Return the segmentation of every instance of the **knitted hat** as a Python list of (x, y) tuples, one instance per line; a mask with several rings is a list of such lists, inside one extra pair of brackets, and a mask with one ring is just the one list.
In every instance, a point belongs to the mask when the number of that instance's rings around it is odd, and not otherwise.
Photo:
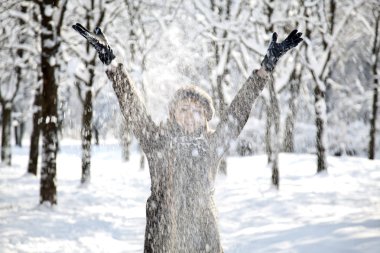
[(214, 114), (215, 109), (214, 111), (213, 103), (211, 98), (205, 91), (198, 87), (193, 85), (189, 86), (187, 86), (179, 89), (175, 92), (174, 96), (169, 105), (169, 111), (171, 115), (174, 115), (174, 113), (177, 103), (178, 102), (182, 100), (189, 99), (199, 102), (203, 107), (205, 110), (207, 121), (211, 120)]

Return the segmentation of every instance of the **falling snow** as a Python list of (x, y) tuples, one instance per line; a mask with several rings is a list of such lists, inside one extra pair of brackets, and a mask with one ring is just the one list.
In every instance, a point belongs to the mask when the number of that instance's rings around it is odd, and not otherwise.
[[(0, 42), (0, 56), (2, 60), (0, 93), (1, 111), (12, 108), (12, 122), (3, 131), (2, 162), (0, 166), (0, 252), (143, 252), (145, 246), (161, 249), (164, 253), (183, 252), (250, 252), (330, 252), (377, 253), (380, 246), (380, 162), (363, 159), (368, 149), (368, 135), (373, 81), (376, 76), (376, 51), (371, 49), (375, 34), (374, 1), (307, 1), (302, 6), (296, 1), (169, 1), (164, 5), (151, 5), (149, 1), (133, 1), (134, 16), (129, 13), (130, 1), (97, 1), (91, 10), (86, 2), (59, 1), (53, 4), (41, 4), (42, 16), (51, 17), (43, 28), (37, 6), (13, 0), (0, 5), (0, 22), (4, 37)], [(278, 122), (283, 125), (284, 116), (293, 109), (289, 98), (297, 100), (294, 130), (295, 154), (280, 154), (279, 162), (281, 182), (279, 192), (271, 187), (272, 172), (263, 153), (269, 150), (265, 145), (266, 120), (271, 118), (267, 113), (273, 98), (267, 91), (261, 92), (266, 83), (253, 75), (246, 86), (243, 82), (259, 67), (271, 37), (270, 26), (279, 33), (280, 41), (295, 24), (304, 35), (304, 43), (279, 61), (274, 73), (274, 85), (281, 113)], [(50, 74), (58, 83), (58, 116), (39, 118), (38, 122), (59, 128), (59, 134), (42, 138), (43, 151), (40, 165), (54, 164), (36, 177), (25, 175), (29, 152), (28, 147), (11, 146), (12, 134), (26, 122), (26, 135), (29, 139), (29, 121), (39, 106), (32, 106), (36, 88), (51, 84), (46, 76), (39, 76), (42, 56), (49, 56), (48, 64), (55, 69)], [(171, 109), (171, 100), (175, 91), (189, 84), (200, 86), (212, 97), (216, 111), (209, 128), (202, 128), (191, 136), (179, 128)], [(85, 40), (70, 28), (77, 22), (88, 25), (93, 29), (99, 24), (109, 39), (113, 51), (135, 82), (135, 87), (129, 88), (129, 77), (120, 72), (115, 76), (122, 84), (112, 86), (94, 49), (87, 50)], [(126, 133), (126, 142), (132, 142), (131, 161), (125, 162), (120, 156), (122, 147), (109, 139), (126, 132), (121, 114), (128, 120), (135, 136)], [(41, 179), (58, 188), (58, 194), (51, 198), (59, 204), (52, 207), (45, 203), (37, 206)], [(327, 156), (327, 172), (316, 175), (316, 143), (323, 144), (322, 150), (342, 157)], [(101, 134), (101, 146), (93, 146), (90, 140), (78, 140), (96, 131)], [(218, 174), (218, 163), (227, 154), (228, 176)], [(193, 127), (205, 121), (200, 109), (193, 120), (182, 124)], [(323, 123), (323, 136), (316, 141), (315, 114)], [(91, 113), (90, 128), (82, 128), (81, 110)], [(82, 108), (85, 93), (91, 94), (91, 109)], [(279, 150), (283, 132), (277, 131), (273, 150)], [(289, 84), (299, 80), (300, 91), (295, 95)], [(145, 164), (145, 170), (139, 170), (140, 157), (145, 155), (149, 165)], [(220, 109), (232, 101), (234, 105), (225, 114)], [(246, 150), (248, 157), (235, 157), (239, 149)], [(110, 47), (97, 47), (101, 54), (108, 55)], [(291, 80), (295, 69), (302, 73), (298, 80)], [(91, 183), (79, 184), (81, 178), (91, 176)], [(91, 164), (91, 170), (81, 171), (84, 163)], [(314, 93), (316, 86), (326, 94)], [(98, 36), (93, 41), (107, 41)], [(48, 91), (44, 90), (43, 98), (49, 97)], [(376, 147), (380, 146), (380, 138), (376, 138)], [(359, 157), (344, 157), (345, 153)]]

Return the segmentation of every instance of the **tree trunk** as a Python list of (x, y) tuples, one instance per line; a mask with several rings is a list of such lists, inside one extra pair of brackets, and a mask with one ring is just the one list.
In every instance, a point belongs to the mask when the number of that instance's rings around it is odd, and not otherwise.
[(25, 122), (21, 120), (17, 126), (16, 125), (14, 129), (15, 135), (15, 142), (16, 146), (21, 147), (22, 147), (22, 140), (24, 135), (25, 129)]
[(99, 146), (99, 131), (97, 127), (93, 127), (93, 132), (95, 141), (95, 145), (98, 146)]
[(280, 132), (280, 112), (279, 105), (276, 93), (274, 84), (274, 80), (271, 80), (268, 85), (269, 89), (270, 97), (270, 114), (266, 116), (270, 118), (273, 125), (273, 131), (269, 130), (271, 137), (271, 150), (272, 150), (271, 154), (272, 158), (270, 160), (272, 167), (272, 183), (278, 190), (279, 186), (279, 168), (278, 164), (280, 144), (279, 142), (280, 138), (279, 136)]
[[(29, 158), (28, 163), (28, 167), (27, 172), (37, 176), (38, 161), (39, 153), (39, 144), (41, 131), (42, 115), (42, 72), (41, 68), (38, 68), (37, 77), (37, 87), (34, 95), (33, 112), (32, 125), (33, 123), (30, 139)], [(39, 14), (37, 9), (33, 9), (33, 18), (34, 22), (38, 22)]]
[[(21, 147), (22, 145), (22, 135), (23, 129), (22, 120), (17, 123), (21, 123), (20, 124), (14, 127), (14, 129), (15, 145)], [(17, 84), (15, 85), (19, 86), (22, 81), (22, 69), (20, 65), (16, 65), (15, 69)], [(23, 56), (24, 50), (20, 48), (16, 50), (17, 57), (19, 61), (23, 61)], [(21, 33), (19, 33), (18, 38), (18, 43), (23, 44), (25, 44), (25, 35)], [(26, 13), (27, 11), (27, 7), (21, 4), (20, 9), (21, 13)], [(23, 19), (18, 20), (20, 27), (24, 27), (25, 23)]]
[(20, 134), (20, 127), (21, 126), (17, 125), (15, 126), (14, 127), (14, 131), (15, 145), (19, 147), (21, 147)]
[(265, 137), (265, 147), (267, 156), (267, 160), (268, 164), (272, 162), (272, 143), (271, 139), (272, 139), (271, 133), (272, 125), (272, 120), (270, 116), (271, 114), (271, 109), (269, 103), (267, 103), (265, 104), (266, 108), (266, 114), (267, 112), (266, 118)]
[[(280, 131), (280, 110), (276, 92), (274, 79), (272, 78), (268, 84), (269, 94), (269, 104), (267, 108), (267, 127), (265, 136), (266, 138), (266, 148), (268, 156), (268, 163), (270, 163), (272, 168), (272, 174), (271, 181), (272, 185), (279, 189), (279, 161), (280, 141), (279, 137)], [(265, 28), (266, 33), (268, 34), (273, 32), (274, 28), (272, 21), (272, 17), (274, 10), (273, 6), (274, 0), (270, 0), (266, 3), (265, 14), (268, 18), (267, 26)]]
[(326, 145), (326, 135), (325, 131), (326, 125), (326, 109), (325, 92), (320, 88), (317, 83), (314, 90), (315, 100), (315, 107), (316, 119), (315, 119), (317, 131), (316, 139), (317, 157), (317, 172), (319, 173), (323, 171), (327, 171), (327, 164), (325, 147)]
[(374, 161), (375, 157), (376, 129), (377, 112), (378, 96), (378, 79), (376, 71), (374, 68), (373, 73), (375, 77), (373, 92), (372, 112), (372, 115), (370, 121), (370, 138), (369, 147), (368, 158)]
[[(30, 139), (29, 159), (28, 166), (28, 173), (32, 174), (37, 175), (37, 167), (39, 152), (39, 143), (41, 128), (41, 114), (42, 116), (41, 108), (42, 96), (41, 91), (41, 87), (38, 87), (35, 94), (33, 109), (34, 109), (33, 118), (33, 126)], [(41, 78), (40, 74), (38, 79), (40, 79)], [(38, 83), (40, 83), (40, 80), (38, 80)]]
[(279, 181), (280, 179), (279, 174), (278, 157), (278, 152), (272, 162), (272, 172), (271, 181), (273, 186), (278, 190), (279, 188)]
[[(88, 82), (84, 84), (86, 89), (85, 91), (84, 100), (81, 96), (81, 90), (79, 89), (79, 95), (83, 105), (82, 120), (81, 136), (82, 144), (82, 169), (81, 184), (90, 183), (91, 171), (91, 158), (92, 136), (93, 125), (92, 121), (93, 117), (93, 97), (92, 88), (94, 84), (95, 73), (94, 71), (96, 64), (96, 57), (93, 57), (91, 60), (85, 63), (87, 70), (88, 68), (89, 76)], [(90, 28), (93, 21), (93, 12), (95, 9), (95, 1), (91, 0), (89, 9), (87, 9), (86, 22), (87, 22), (86, 27)], [(86, 45), (86, 50), (87, 54), (90, 54), (90, 46), (88, 42)], [(101, 20), (97, 22), (97, 25), (101, 26)], [(104, 15), (104, 9), (103, 12), (100, 16)]]
[(57, 90), (58, 88), (55, 75), (55, 58), (58, 47), (56, 27), (54, 27), (53, 14), (50, 10), (55, 10), (56, 8), (51, 0), (45, 0), (40, 3), (41, 25), (41, 65), (43, 86), (42, 95), (42, 160), (41, 169), (40, 192), (40, 203), (48, 202), (52, 205), (57, 204), (56, 167), (57, 143), (57, 125), (58, 121), (57, 108), (57, 103), (58, 97)]
[(376, 20), (375, 31), (374, 42), (372, 50), (373, 59), (372, 66), (372, 72), (374, 79), (372, 109), (372, 115), (370, 121), (370, 137), (368, 154), (368, 158), (373, 160), (374, 159), (376, 154), (375, 155), (376, 131), (376, 126), (377, 114), (378, 104), (379, 82), (378, 71), (377, 73), (380, 46), (378, 42), (379, 36), (380, 11), (377, 11), (377, 16), (375, 15)]
[(12, 110), (10, 102), (6, 102), (2, 104), (2, 132), (1, 155), (1, 159), (3, 163), (11, 167), (11, 124)]
[(90, 179), (91, 154), (92, 127), (92, 118), (93, 114), (92, 103), (92, 92), (89, 88), (86, 92), (83, 106), (82, 125), (81, 135), (82, 139), (82, 174), (81, 183), (88, 183)]
[[(314, 92), (314, 97), (315, 121), (317, 133), (316, 134), (316, 141), (317, 163), (317, 173), (319, 173), (327, 170), (326, 149), (325, 149), (327, 142), (326, 132), (325, 132), (327, 120), (326, 103), (325, 97), (326, 87), (325, 82), (329, 76), (327, 73), (324, 77), (324, 73), (328, 70), (328, 63), (331, 58), (331, 51), (329, 51), (326, 58), (324, 65), (320, 73), (316, 73), (314, 69), (310, 69), (313, 79), (315, 83)], [(328, 14), (329, 22), (329, 29), (330, 35), (332, 34), (334, 25), (334, 14), (336, 9), (335, 6), (335, 1), (330, 1), (330, 9)], [(313, 24), (308, 21), (306, 23), (305, 37), (311, 39), (312, 41), (311, 34), (313, 28)], [(323, 46), (323, 50), (327, 50), (328, 44), (323, 33), (322, 35), (323, 39), (322, 44)], [(309, 63), (310, 61), (309, 56), (307, 52), (310, 45), (306, 43), (305, 47), (306, 57)], [(307, 11), (305, 11), (305, 16), (308, 18), (311, 14)], [(310, 9), (310, 12), (317, 11)]]
[[(291, 109), (293, 108), (290, 108), (290, 112), (288, 112), (285, 122), (284, 140), (283, 145), (283, 151), (289, 153), (293, 153), (294, 151), (294, 128), (295, 122), (296, 112)], [(288, 106), (292, 107), (294, 106), (293, 101), (290, 101), (290, 105)]]
[(18, 145), (19, 143), (19, 147), (22, 147), (22, 141), (24, 137), (25, 131), (25, 125), (26, 125), (25, 121), (21, 121), (20, 124), (20, 137)]
[[(294, 151), (294, 131), (295, 123), (297, 112), (297, 100), (299, 96), (301, 77), (302, 70), (298, 70), (296, 66), (291, 75), (290, 82), (290, 92), (291, 96), (289, 102), (289, 111), (286, 118), (285, 122), (285, 126), (283, 146), (283, 151), (286, 152), (293, 153)], [(295, 61), (297, 61), (297, 56)]]

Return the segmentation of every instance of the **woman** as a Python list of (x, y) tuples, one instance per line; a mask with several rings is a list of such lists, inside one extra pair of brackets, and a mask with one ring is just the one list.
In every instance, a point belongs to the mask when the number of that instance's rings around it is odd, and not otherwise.
[(169, 119), (166, 124), (157, 126), (150, 117), (137, 93), (134, 85), (130, 79), (122, 64), (111, 64), (115, 57), (99, 27), (92, 33), (78, 23), (72, 27), (86, 38), (96, 49), (102, 62), (110, 67), (106, 71), (108, 77), (112, 82), (123, 116), (129, 120), (133, 132), (140, 144), (147, 158), (149, 164), (151, 183), (151, 196), (147, 199), (146, 212), (146, 224), (144, 252), (158, 252), (162, 253), (179, 252), (207, 252), (218, 253), (222, 252), (213, 198), (214, 192), (214, 184), (219, 162), (229, 147), (230, 142), (237, 138), (247, 121), (253, 104), (263, 89), (279, 58), (287, 51), (302, 41), (301, 34), (295, 30), (281, 43), (276, 43), (277, 33), (273, 34), (272, 41), (259, 70), (253, 72), (236, 95), (231, 104), (214, 131), (209, 129), (208, 122), (212, 119), (214, 112), (212, 100), (206, 93), (196, 86), (185, 87), (177, 91), (169, 106)]

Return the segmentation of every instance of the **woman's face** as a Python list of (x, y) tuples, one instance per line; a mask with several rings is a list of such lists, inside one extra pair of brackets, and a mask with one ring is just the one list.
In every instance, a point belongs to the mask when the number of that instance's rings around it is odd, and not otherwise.
[(204, 109), (200, 103), (189, 99), (181, 100), (177, 103), (174, 113), (175, 119), (182, 129), (188, 134), (192, 134), (201, 127), (205, 126), (207, 122)]

